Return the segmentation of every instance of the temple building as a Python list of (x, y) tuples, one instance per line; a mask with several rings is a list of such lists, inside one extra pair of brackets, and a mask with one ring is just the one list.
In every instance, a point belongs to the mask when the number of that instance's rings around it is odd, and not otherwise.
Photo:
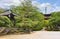
[(0, 15), (5, 16), (6, 16), (12, 20), (14, 19), (14, 16), (17, 15), (10, 10), (8, 10), (4, 12), (0, 14)]
[(51, 14), (44, 14), (44, 19), (47, 20), (50, 18), (48, 17), (52, 15)]
[(0, 14), (0, 15), (5, 16), (7, 16), (10, 20), (14, 22), (14, 27), (15, 25), (15, 21), (14, 16), (16, 16), (16, 14), (11, 11), (13, 10), (6, 10), (6, 11)]

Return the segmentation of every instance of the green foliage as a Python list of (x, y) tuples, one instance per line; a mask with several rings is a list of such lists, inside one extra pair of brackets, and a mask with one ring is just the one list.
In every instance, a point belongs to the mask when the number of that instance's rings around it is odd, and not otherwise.
[(9, 18), (5, 16), (0, 16), (0, 27), (9, 27), (13, 26), (13, 25)]
[[(42, 12), (39, 11), (38, 8), (32, 5), (30, 0), (27, 0), (21, 3), (21, 5), (17, 6), (15, 6), (11, 7), (13, 13), (15, 13), (17, 15), (13, 18), (15, 18), (15, 23), (16, 22), (15, 26), (19, 28), (24, 28), (21, 30), (31, 30), (29, 29), (37, 30), (41, 30), (42, 28), (42, 26), (43, 28), (45, 24), (44, 23), (44, 17), (42, 13)], [(14, 21), (10, 20), (8, 17), (4, 16), (0, 16), (0, 26), (9, 27), (13, 26), (14, 27), (13, 25), (15, 24), (13, 23)], [(47, 24), (46, 23), (46, 25), (47, 25)], [(13, 31), (12, 30), (12, 32), (13, 32)]]
[(55, 30), (56, 31), (60, 30), (60, 12), (52, 12), (52, 14), (49, 21), (50, 24), (49, 25), (50, 30)]
[[(15, 7), (12, 7), (12, 11), (17, 14), (17, 16), (15, 16), (16, 24), (17, 27), (22, 27), (22, 26), (29, 26), (30, 28), (34, 28), (35, 30), (38, 29), (39, 31), (42, 27), (43, 23), (42, 23), (44, 19), (44, 17), (43, 14), (38, 10), (39, 9), (31, 4), (31, 1), (29, 1), (28, 0), (23, 2), (22, 2), (20, 6), (15, 6)], [(38, 28), (39, 28), (39, 29)]]
[(47, 27), (49, 26), (49, 20), (44, 20), (44, 25), (42, 26)]
[(5, 10), (6, 9), (0, 8), (0, 13), (4, 12)]

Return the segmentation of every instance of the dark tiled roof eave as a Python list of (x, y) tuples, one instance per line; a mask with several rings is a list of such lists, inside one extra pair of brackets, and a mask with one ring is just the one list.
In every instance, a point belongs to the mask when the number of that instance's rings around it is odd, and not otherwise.
[(13, 15), (17, 15), (11, 12), (12, 11), (7, 11), (0, 14), (1, 15), (8, 15), (12, 13)]
[(51, 16), (51, 14), (44, 14), (44, 16)]

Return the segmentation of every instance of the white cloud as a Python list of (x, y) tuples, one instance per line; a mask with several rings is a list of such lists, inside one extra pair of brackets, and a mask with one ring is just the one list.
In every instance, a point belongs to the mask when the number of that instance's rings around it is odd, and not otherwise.
[(50, 3), (43, 3), (39, 6), (44, 7), (49, 7), (50, 5)]
[(36, 1), (32, 1), (32, 3), (33, 5), (38, 7), (39, 8), (41, 12), (45, 13), (45, 8), (47, 5), (47, 14), (55, 11), (60, 11), (60, 6), (57, 6), (57, 4), (45, 3), (41, 3), (35, 0)]
[(55, 6), (54, 10), (52, 11), (60, 11), (60, 6)]
[[(47, 3), (41, 3), (35, 0), (31, 2), (33, 3), (32, 4), (37, 7), (38, 7), (41, 12), (45, 13), (45, 9), (44, 9), (47, 5), (47, 13), (49, 13), (55, 11), (60, 11), (60, 6), (57, 6), (56, 2), (55, 4)], [(20, 5), (18, 4), (22, 3), (20, 2), (25, 0), (0, 0), (0, 7), (5, 8), (7, 8), (12, 5)]]
[(32, 5), (39, 7), (40, 7), (40, 3), (36, 1), (32, 1)]
[(18, 0), (1, 0), (0, 3), (0, 7), (4, 8), (7, 7), (8, 7), (12, 5), (19, 5), (20, 3), (20, 1)]

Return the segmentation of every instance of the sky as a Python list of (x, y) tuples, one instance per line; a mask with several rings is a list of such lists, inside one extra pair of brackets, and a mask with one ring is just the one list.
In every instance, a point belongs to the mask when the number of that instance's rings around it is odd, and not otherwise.
[[(41, 12), (45, 13), (45, 7), (47, 7), (47, 13), (46, 14), (56, 11), (60, 11), (60, 0), (32, 0), (32, 5), (36, 6), (37, 7), (38, 7)], [(3, 8), (8, 8), (12, 5), (15, 5), (16, 6), (21, 4), (21, 1), (24, 1), (22, 0), (0, 0), (0, 7)]]

